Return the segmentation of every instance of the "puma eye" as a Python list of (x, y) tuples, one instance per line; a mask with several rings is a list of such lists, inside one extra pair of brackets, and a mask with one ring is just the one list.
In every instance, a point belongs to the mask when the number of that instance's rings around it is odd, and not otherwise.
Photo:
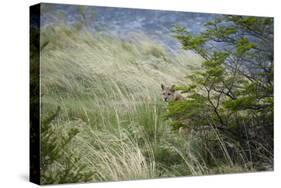
[(168, 95), (171, 95), (171, 93), (168, 93)]

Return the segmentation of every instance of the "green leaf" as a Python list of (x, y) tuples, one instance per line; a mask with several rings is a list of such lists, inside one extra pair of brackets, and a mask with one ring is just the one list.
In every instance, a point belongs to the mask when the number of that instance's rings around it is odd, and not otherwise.
[(245, 37), (242, 38), (236, 42), (237, 53), (239, 56), (245, 53), (251, 49), (255, 47), (255, 44), (249, 41), (249, 39)]

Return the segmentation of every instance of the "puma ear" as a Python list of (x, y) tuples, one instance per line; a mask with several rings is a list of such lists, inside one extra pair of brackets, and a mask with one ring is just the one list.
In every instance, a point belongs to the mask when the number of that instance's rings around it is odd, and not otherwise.
[(170, 89), (172, 92), (175, 92), (176, 88), (175, 84), (174, 86), (173, 84)]
[(165, 87), (162, 83), (161, 86), (161, 87), (163, 91)]

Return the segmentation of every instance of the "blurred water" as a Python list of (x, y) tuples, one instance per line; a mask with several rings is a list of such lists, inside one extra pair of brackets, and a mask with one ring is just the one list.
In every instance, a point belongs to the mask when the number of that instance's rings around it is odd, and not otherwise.
[[(187, 27), (189, 31), (195, 34), (204, 30), (204, 23), (220, 15), (215, 14), (194, 13), (184, 12), (153, 10), (134, 9), (105, 7), (89, 6), (66, 5), (56, 4), (45, 4), (45, 8), (43, 8), (41, 20), (42, 26), (44, 26), (57, 23), (58, 19), (62, 18), (58, 15), (63, 15), (64, 19), (67, 24), (74, 24), (80, 21), (84, 18), (86, 18), (88, 26), (93, 32), (101, 32), (127, 39), (132, 33), (142, 33), (171, 47), (177, 47), (177, 42), (172, 36), (171, 30), (173, 26), (178, 25)], [(82, 8), (83, 15), (80, 13)]]

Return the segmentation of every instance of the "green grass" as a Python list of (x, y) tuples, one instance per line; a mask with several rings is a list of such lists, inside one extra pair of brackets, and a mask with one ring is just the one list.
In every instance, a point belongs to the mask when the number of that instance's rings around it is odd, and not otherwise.
[[(142, 35), (138, 35), (132, 40), (127, 41), (99, 34), (92, 34), (84, 30), (79, 30), (61, 25), (41, 29), (41, 93), (42, 97), (41, 116), (43, 120), (47, 119), (52, 116), (51, 121), (43, 125), (46, 132), (42, 134), (42, 143), (43, 147), (41, 158), (44, 163), (42, 170), (42, 183), (46, 184), (53, 183), (61, 183), (83, 181), (109, 181), (193, 175), (202, 175), (211, 173), (244, 171), (248, 168), (237, 167), (230, 162), (226, 162), (209, 169), (200, 150), (203, 141), (197, 137), (191, 139), (172, 130), (168, 120), (163, 117), (166, 111), (166, 105), (161, 98), (161, 83), (168, 84), (186, 84), (185, 76), (199, 68), (201, 60), (198, 56), (187, 52), (172, 52), (167, 50), (161, 45)], [(55, 112), (59, 106), (60, 110)]]

